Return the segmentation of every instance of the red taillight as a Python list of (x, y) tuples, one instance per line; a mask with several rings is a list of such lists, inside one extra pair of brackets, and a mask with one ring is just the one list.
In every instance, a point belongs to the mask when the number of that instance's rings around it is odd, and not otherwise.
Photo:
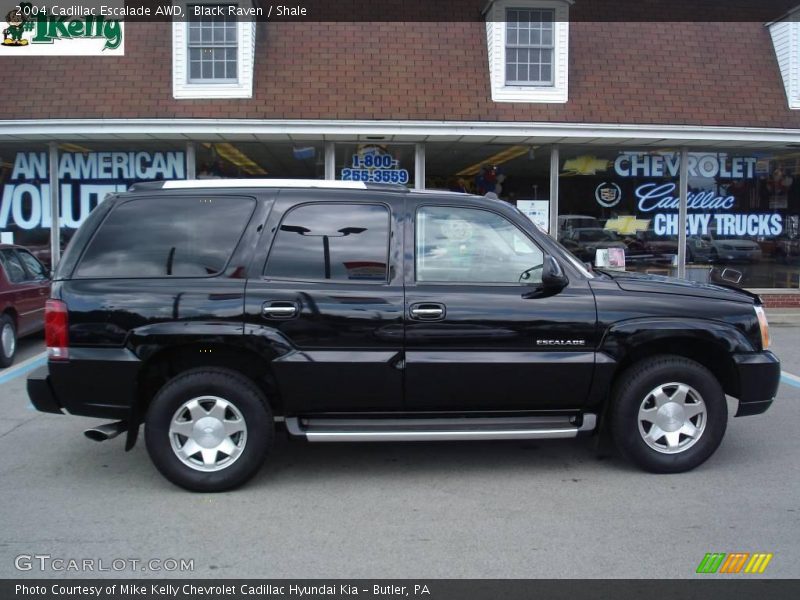
[(69, 356), (68, 349), (69, 345), (68, 334), (68, 317), (67, 306), (63, 301), (52, 299), (47, 299), (45, 307), (45, 337), (48, 355), (48, 359), (52, 361), (68, 360)]

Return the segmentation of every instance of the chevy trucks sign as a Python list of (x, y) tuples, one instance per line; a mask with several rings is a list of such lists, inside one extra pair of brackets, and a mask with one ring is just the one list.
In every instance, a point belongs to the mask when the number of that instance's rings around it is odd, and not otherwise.
[[(595, 189), (595, 202), (605, 209), (618, 208), (627, 193), (628, 210), (635, 210), (644, 227), (652, 227), (657, 236), (678, 235), (679, 183), (681, 156), (679, 152), (659, 152), (623, 151), (614, 159), (606, 160), (590, 156), (583, 156), (565, 161), (561, 176), (588, 175), (601, 176), (605, 173), (616, 176), (613, 182), (610, 177)], [(736, 206), (736, 197), (730, 193), (731, 187), (727, 182), (753, 181), (766, 175), (765, 163), (755, 156), (731, 156), (725, 153), (692, 152), (687, 157), (689, 188), (687, 199), (688, 214), (687, 231), (688, 235), (706, 235), (713, 231), (718, 236), (745, 237), (773, 237), (783, 233), (783, 215), (776, 213), (762, 213), (740, 212), (742, 208)], [(770, 199), (770, 208), (786, 208), (786, 200), (779, 197), (779, 185), (770, 180), (767, 186), (775, 197)], [(639, 183), (643, 178), (656, 180)]]

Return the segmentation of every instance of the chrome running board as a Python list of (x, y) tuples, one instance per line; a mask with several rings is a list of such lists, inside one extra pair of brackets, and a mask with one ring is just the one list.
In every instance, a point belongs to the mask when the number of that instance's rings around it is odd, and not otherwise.
[(288, 431), (292, 436), (304, 437), (311, 442), (392, 442), (494, 440), (517, 440), (571, 438), (592, 432), (596, 425), (596, 414), (587, 413), (576, 417), (557, 416), (553, 417), (499, 417), (482, 418), (478, 417), (444, 418), (379, 418), (371, 419), (286, 417), (285, 422)]

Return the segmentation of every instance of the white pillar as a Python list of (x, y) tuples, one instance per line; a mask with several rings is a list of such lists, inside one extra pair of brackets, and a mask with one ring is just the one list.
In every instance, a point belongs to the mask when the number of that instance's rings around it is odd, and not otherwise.
[(687, 237), (686, 232), (688, 207), (688, 147), (684, 147), (680, 149), (681, 155), (679, 178), (679, 202), (678, 225), (678, 265), (677, 276), (684, 279), (686, 275), (686, 249)]
[(188, 180), (192, 180), (196, 179), (196, 147), (194, 142), (187, 142), (186, 145), (185, 155), (186, 159), (186, 177)]
[(549, 231), (549, 235), (557, 240), (558, 232), (558, 217), (559, 195), (559, 165), (560, 161), (559, 154), (559, 146), (553, 145), (551, 149), (550, 172), (550, 208)]
[(422, 143), (416, 143), (415, 148), (414, 183), (414, 188), (420, 190), (425, 189), (425, 145)]
[(326, 141), (324, 144), (324, 176), (326, 180), (335, 180), (336, 176), (335, 164), (335, 143), (331, 141)]
[(49, 174), (50, 196), (51, 216), (52, 216), (50, 237), (51, 253), (51, 269), (55, 269), (60, 259), (60, 216), (59, 203), (58, 150), (57, 142), (51, 141), (49, 144)]

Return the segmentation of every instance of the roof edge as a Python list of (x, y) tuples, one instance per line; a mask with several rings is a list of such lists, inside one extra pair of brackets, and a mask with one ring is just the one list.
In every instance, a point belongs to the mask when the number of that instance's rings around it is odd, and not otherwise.
[(166, 137), (185, 141), (222, 139), (226, 136), (235, 136), (237, 141), (258, 141), (257, 136), (315, 136), (332, 141), (358, 140), (362, 136), (402, 136), (404, 141), (436, 141), (437, 137), (461, 137), (467, 139), (487, 136), (519, 139), (540, 137), (545, 138), (621, 138), (661, 140), (771, 142), (800, 144), (800, 129), (751, 127), (607, 123), (481, 121), (331, 120), (176, 119), (45, 119), (41, 120), (0, 120), (0, 141), (47, 141), (69, 138), (80, 140), (119, 140), (128, 136), (156, 140)]
[(765, 27), (769, 27), (775, 24), (783, 21), (787, 19), (800, 11), (800, 4), (791, 9), (786, 12), (775, 20), (768, 22), (764, 24)]

